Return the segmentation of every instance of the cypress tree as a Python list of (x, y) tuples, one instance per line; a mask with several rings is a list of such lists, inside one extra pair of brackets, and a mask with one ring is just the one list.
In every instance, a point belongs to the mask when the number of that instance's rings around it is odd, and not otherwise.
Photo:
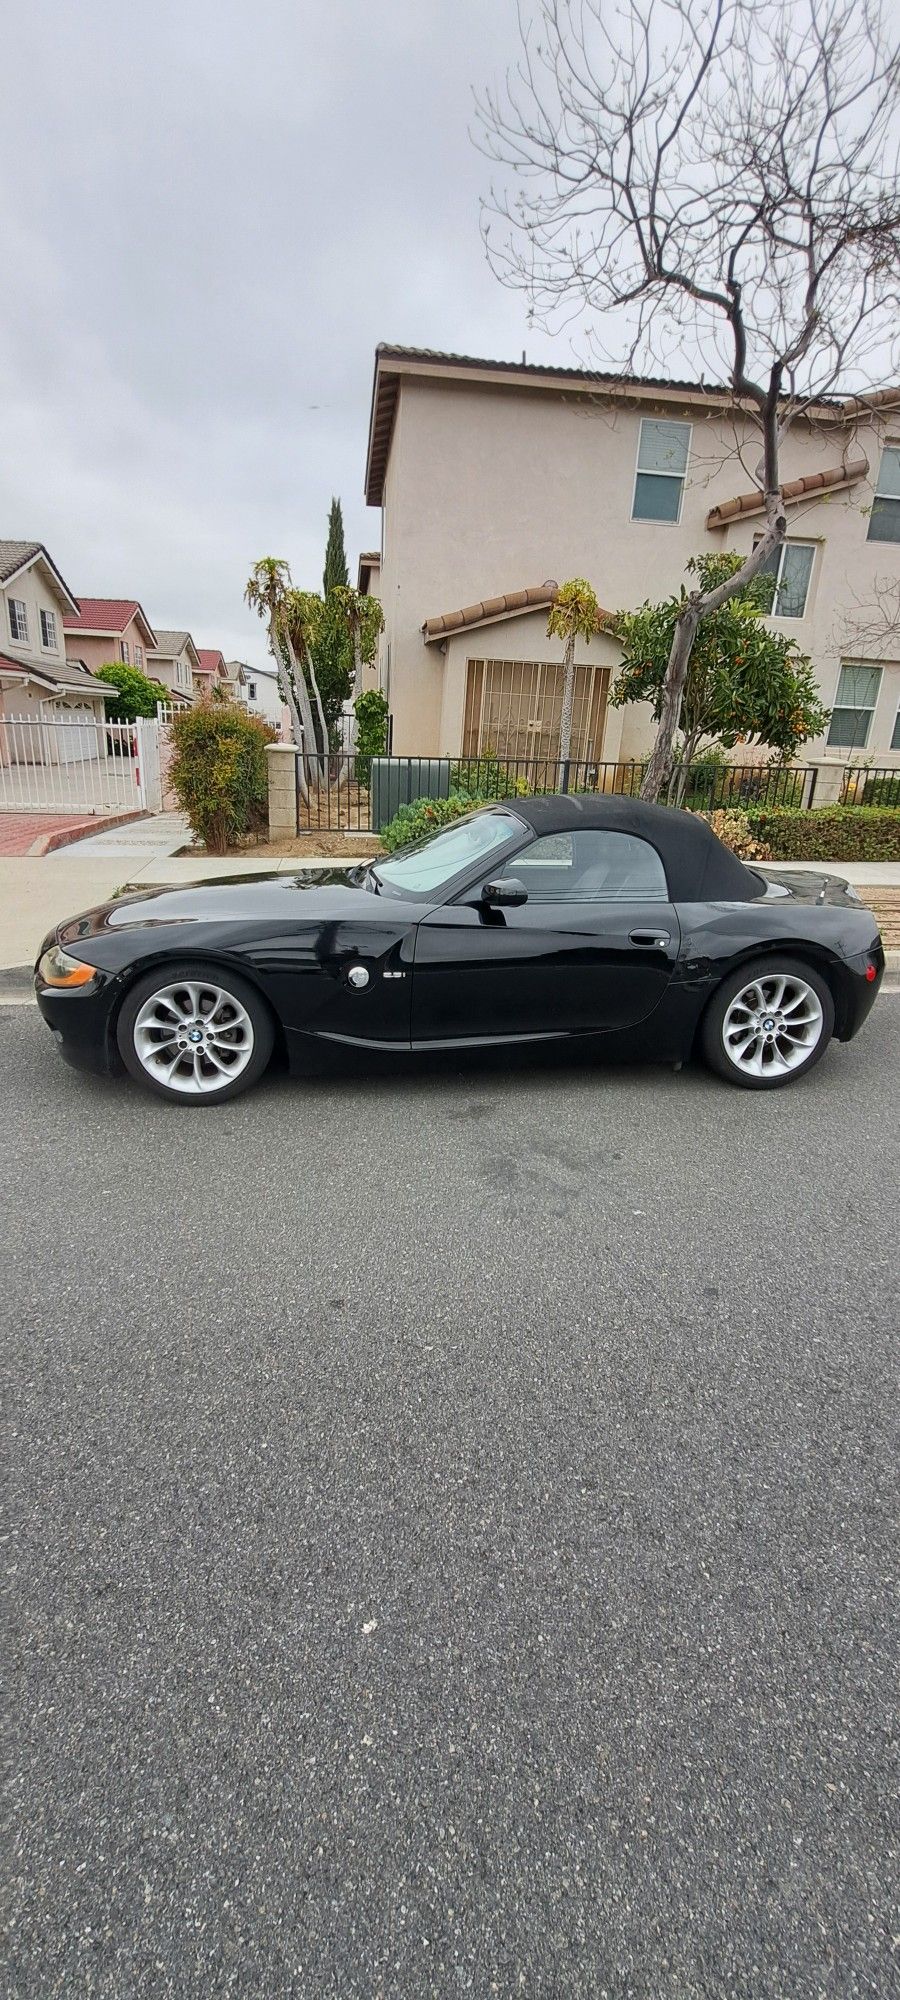
[(327, 598), (331, 590), (338, 586), (347, 586), (349, 579), (346, 557), (341, 501), (333, 496), (329, 512), (328, 529), (323, 580), (323, 595)]

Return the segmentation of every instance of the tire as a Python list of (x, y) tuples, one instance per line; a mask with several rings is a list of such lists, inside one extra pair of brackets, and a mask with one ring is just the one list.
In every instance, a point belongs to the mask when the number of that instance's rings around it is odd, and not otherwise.
[(778, 1088), (808, 1073), (823, 1056), (834, 1029), (834, 1002), (826, 981), (809, 965), (790, 957), (772, 956), (748, 962), (727, 978), (713, 996), (701, 1026), (701, 1045), (706, 1061), (717, 1074), (736, 1086), (757, 1090)]
[[(239, 975), (202, 961), (160, 967), (139, 979), (125, 997), (117, 1023), (117, 1044), (126, 1068), (135, 1080), (157, 1095), (186, 1106), (218, 1104), (236, 1097), (256, 1083), (270, 1061), (274, 1038), (272, 1018), (264, 999)], [(169, 1047), (184, 1051), (170, 1064)], [(181, 1039), (179, 1017), (183, 1017), (184, 1035)], [(202, 1024), (213, 1021), (212, 1031)]]

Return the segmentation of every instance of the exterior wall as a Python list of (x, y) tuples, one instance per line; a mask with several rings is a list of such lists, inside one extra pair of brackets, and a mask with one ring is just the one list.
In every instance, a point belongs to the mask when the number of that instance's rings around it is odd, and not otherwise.
[[(63, 607), (42, 579), (36, 564), (9, 583), (0, 586), (1, 609), (0, 614), (0, 652), (17, 661), (48, 666), (65, 663), (66, 655), (66, 636), (63, 629)], [(28, 628), (27, 642), (13, 641), (9, 620), (9, 598), (15, 598), (25, 603)], [(41, 645), (40, 614), (41, 609), (53, 613), (56, 623), (56, 645), (49, 650)]]
[[(547, 614), (544, 609), (449, 635), (443, 656), (438, 641), (426, 649), (443, 657), (443, 692), (437, 753), (444, 756), (457, 756), (462, 746), (465, 702), (469, 660), (485, 658), (559, 663), (563, 657), (560, 640), (546, 636)], [(600, 636), (589, 642), (576, 642), (575, 666), (608, 667), (613, 675), (622, 655), (610, 637)], [(605, 761), (620, 757), (623, 718), (627, 711), (608, 709), (602, 750)]]
[[(84, 708), (90, 709), (94, 722), (102, 726), (105, 719), (105, 704), (99, 692), (95, 699), (89, 691), (72, 690), (72, 694), (55, 696), (44, 690), (14, 682), (0, 683), (0, 719), (25, 720), (33, 724), (46, 720), (84, 719)], [(24, 738), (30, 758), (33, 753), (35, 762), (55, 763), (59, 761), (55, 732), (47, 732), (46, 739), (25, 731)], [(22, 743), (22, 738), (11, 734), (7, 741), (0, 726), (0, 766), (12, 761), (10, 750), (12, 741)], [(100, 749), (104, 740), (99, 738)]]
[[(681, 584), (688, 557), (705, 549), (750, 548), (759, 518), (711, 533), (705, 526), (708, 509), (752, 484), (735, 451), (735, 420), (665, 401), (614, 406), (580, 395), (414, 378), (402, 382), (385, 482), (381, 595), (386, 616), (380, 673), (394, 713), (394, 750), (427, 753), (448, 747), (460, 689), (445, 686), (445, 659), (456, 659), (455, 642), (444, 656), (436, 645), (425, 646), (421, 631), (425, 618), (525, 585), (583, 574), (609, 609), (668, 594)], [(789, 509), (789, 537), (820, 544), (804, 619), (782, 621), (814, 659), (825, 701), (832, 702), (841, 658), (878, 657), (871, 648), (846, 643), (840, 632), (855, 596), (863, 600), (875, 577), (897, 575), (900, 548), (866, 541), (873, 486), (871, 481)], [(630, 521), (641, 417), (659, 417), (692, 423), (691, 453), (680, 518), (674, 523)], [(875, 475), (885, 426), (869, 418), (857, 428), (795, 429), (783, 447), (786, 481), (864, 452)], [(866, 754), (889, 763), (894, 678), (900, 663), (883, 676), (880, 704)], [(649, 711), (624, 711), (618, 755), (641, 755), (653, 738)], [(485, 652), (490, 631), (512, 638), (509, 624), (468, 634), (468, 656)], [(759, 446), (749, 429), (739, 441), (754, 464)], [(620, 727), (616, 711), (609, 710), (608, 731)], [(828, 753), (846, 763), (846, 751)]]
[(274, 726), (280, 727), (282, 716), (283, 705), (276, 681), (270, 676), (257, 673), (254, 676), (256, 691), (256, 700), (249, 700), (246, 688), (239, 691), (241, 699), (245, 700), (250, 713), (259, 715)]
[[(158, 654), (148, 654), (146, 658), (145, 670), (150, 678), (157, 680), (182, 701), (190, 702), (194, 700), (193, 678), (190, 662), (185, 653), (176, 657)], [(187, 683), (178, 680), (176, 667), (180, 664), (187, 667)]]
[(92, 637), (76, 630), (65, 632), (65, 657), (75, 661), (82, 661), (90, 671), (95, 672), (100, 666), (121, 661), (121, 642), (126, 641), (129, 649), (129, 665), (135, 665), (135, 643), (142, 649), (141, 671), (148, 672), (146, 642), (133, 617), (123, 632)]

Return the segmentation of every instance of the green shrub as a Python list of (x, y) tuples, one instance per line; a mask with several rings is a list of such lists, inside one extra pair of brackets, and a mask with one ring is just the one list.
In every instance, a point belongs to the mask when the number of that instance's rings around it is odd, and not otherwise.
[(865, 777), (861, 789), (857, 790), (855, 802), (864, 806), (875, 806), (900, 808), (900, 770), (895, 774), (878, 777)]
[(156, 719), (158, 701), (168, 702), (171, 697), (168, 689), (139, 670), (123, 662), (111, 662), (96, 669), (95, 678), (109, 686), (112, 692), (106, 698), (106, 717), (111, 722), (130, 722), (139, 718)]
[(450, 823), (489, 801), (482, 796), (456, 791), (446, 798), (433, 798), (423, 797), (401, 806), (395, 816), (381, 831), (380, 837), (385, 847), (390, 851), (417, 841), (433, 831)]
[(746, 813), (741, 809), (730, 807), (711, 811), (698, 811), (696, 815), (706, 821), (723, 844), (742, 859), (767, 860), (773, 858), (770, 849), (754, 830)]
[(356, 722), (356, 758), (355, 771), (357, 784), (369, 788), (372, 757), (384, 754), (386, 749), (389, 706), (386, 696), (379, 689), (370, 689), (360, 694), (353, 703)]
[(515, 796), (532, 796), (532, 787), (527, 778), (517, 774), (487, 748), (480, 757), (459, 760), (450, 766), (450, 790), (485, 799), (497, 799)]
[(268, 827), (268, 790), (266, 744), (274, 739), (274, 732), (259, 718), (249, 715), (240, 703), (203, 701), (173, 718), (170, 728), (174, 752), (170, 773), (172, 786), (192, 829), (212, 853), (224, 854), (229, 846)]
[(752, 833), (769, 847), (773, 858), (781, 860), (840, 861), (900, 861), (900, 809), (881, 806), (828, 806), (806, 810), (792, 808), (750, 809), (746, 816)]

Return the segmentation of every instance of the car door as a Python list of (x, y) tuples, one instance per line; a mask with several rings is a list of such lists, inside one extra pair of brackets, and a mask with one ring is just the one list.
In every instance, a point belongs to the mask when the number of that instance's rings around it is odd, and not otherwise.
[(645, 1020), (661, 1002), (677, 962), (681, 934), (660, 855), (650, 843), (631, 834), (588, 828), (541, 837), (503, 864), (502, 874), (518, 878), (527, 888), (527, 900), (520, 907), (490, 908), (481, 898), (489, 873), (447, 905), (430, 913), (417, 927), (413, 972), (412, 1037), (414, 1045), (448, 1041), (543, 1038), (626, 1029)]

